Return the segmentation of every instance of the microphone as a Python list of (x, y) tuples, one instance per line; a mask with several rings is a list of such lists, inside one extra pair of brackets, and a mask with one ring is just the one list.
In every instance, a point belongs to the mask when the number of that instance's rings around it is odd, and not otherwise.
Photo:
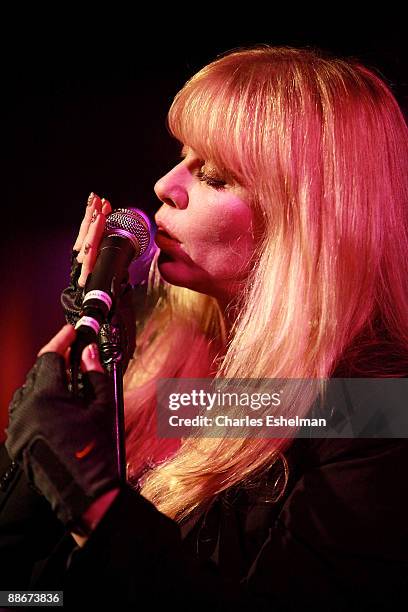
[(89, 344), (96, 341), (100, 328), (113, 315), (116, 301), (119, 297), (122, 286), (129, 280), (129, 273), (128, 269), (131, 263), (139, 260), (144, 267), (146, 263), (146, 256), (152, 256), (152, 238), (151, 223), (147, 215), (141, 210), (134, 208), (121, 208), (115, 210), (106, 217), (105, 231), (94, 267), (87, 279), (85, 287), (81, 315), (75, 327), (77, 334), (76, 339), (72, 346), (70, 360), (72, 365), (77, 369), (83, 349)]

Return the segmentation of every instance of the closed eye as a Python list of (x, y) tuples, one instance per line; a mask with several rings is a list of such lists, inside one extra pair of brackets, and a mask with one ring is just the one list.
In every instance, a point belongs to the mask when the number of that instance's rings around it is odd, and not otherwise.
[(217, 190), (221, 190), (225, 187), (227, 183), (223, 179), (213, 176), (210, 174), (205, 173), (203, 170), (199, 170), (196, 175), (199, 180), (206, 183), (209, 186)]
[[(201, 160), (194, 154), (195, 159), (194, 164), (196, 168), (195, 174), (200, 181), (206, 183), (210, 187), (216, 190), (221, 190), (227, 185), (227, 181), (223, 179), (219, 176), (215, 174), (214, 170), (208, 171), (204, 171), (205, 166), (207, 162), (201, 159)], [(184, 145), (181, 150), (180, 157), (184, 161), (192, 151), (188, 146)], [(198, 171), (197, 168), (201, 168)]]

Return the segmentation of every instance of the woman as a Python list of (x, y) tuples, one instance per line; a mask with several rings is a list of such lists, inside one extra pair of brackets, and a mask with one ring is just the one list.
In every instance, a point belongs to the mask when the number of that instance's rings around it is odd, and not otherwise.
[[(136, 351), (125, 375), (127, 447), (130, 486), (120, 486), (109, 461), (111, 440), (95, 423), (100, 405), (109, 408), (108, 386), (95, 348), (85, 350), (82, 361), (95, 395), (87, 406), (77, 405), (65, 388), (64, 359), (76, 333), (67, 325), (42, 351), (34, 371), (11, 405), (7, 447), (12, 458), (25, 465), (25, 474), (45, 497), (60, 520), (71, 530), (79, 547), (72, 553), (73, 541), (69, 533), (39, 573), (35, 588), (64, 588), (68, 602), (116, 600), (119, 607), (136, 606), (142, 589), (155, 601), (191, 608), (210, 605), (222, 609), (296, 609), (307, 604), (326, 609), (390, 609), (406, 595), (407, 533), (405, 525), (408, 491), (399, 474), (408, 463), (408, 449), (405, 439), (322, 440), (198, 437), (166, 441), (157, 438), (155, 424), (156, 381), (161, 378), (251, 378), (406, 377), (408, 372), (408, 310), (407, 127), (392, 94), (380, 78), (360, 64), (324, 57), (314, 51), (266, 46), (229, 53), (203, 68), (178, 93), (169, 112), (169, 128), (182, 145), (182, 160), (156, 184), (155, 191), (162, 204), (156, 215), (160, 251), (152, 265), (144, 320), (138, 320)], [(93, 195), (78, 240), (81, 287), (92, 266), (110, 204)], [(316, 396), (303, 395), (296, 407), (298, 416), (308, 415)], [(41, 412), (28, 433), (24, 424), (41, 403)], [(54, 415), (57, 398), (59, 415), (65, 403), (63, 424)], [(72, 457), (87, 449), (80, 467)], [(101, 598), (95, 591), (103, 583)]]

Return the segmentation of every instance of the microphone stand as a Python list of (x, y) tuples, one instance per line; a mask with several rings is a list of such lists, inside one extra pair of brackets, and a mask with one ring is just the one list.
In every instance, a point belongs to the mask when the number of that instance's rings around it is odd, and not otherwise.
[[(123, 377), (123, 357), (122, 340), (119, 325), (115, 324), (115, 316), (112, 320), (101, 325), (100, 332), (100, 343), (99, 341), (101, 360), (105, 369), (110, 377), (113, 388), (114, 401), (115, 405), (114, 425), (116, 445), (116, 460), (118, 476), (122, 482), (126, 482), (127, 471), (126, 466), (126, 452), (124, 418)], [(86, 391), (80, 367), (80, 357), (85, 346), (92, 342), (96, 342), (96, 334), (88, 328), (82, 328), (72, 346), (70, 358), (71, 362), (69, 388), (76, 395), (85, 395)]]

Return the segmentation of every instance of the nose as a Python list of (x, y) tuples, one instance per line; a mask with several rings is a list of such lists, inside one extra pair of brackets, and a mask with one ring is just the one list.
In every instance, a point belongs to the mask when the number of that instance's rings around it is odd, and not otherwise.
[(154, 190), (158, 198), (164, 203), (176, 208), (183, 209), (187, 207), (188, 203), (188, 194), (185, 182), (183, 179), (184, 172), (183, 171), (182, 164), (179, 164), (171, 170), (157, 181), (154, 187)]

